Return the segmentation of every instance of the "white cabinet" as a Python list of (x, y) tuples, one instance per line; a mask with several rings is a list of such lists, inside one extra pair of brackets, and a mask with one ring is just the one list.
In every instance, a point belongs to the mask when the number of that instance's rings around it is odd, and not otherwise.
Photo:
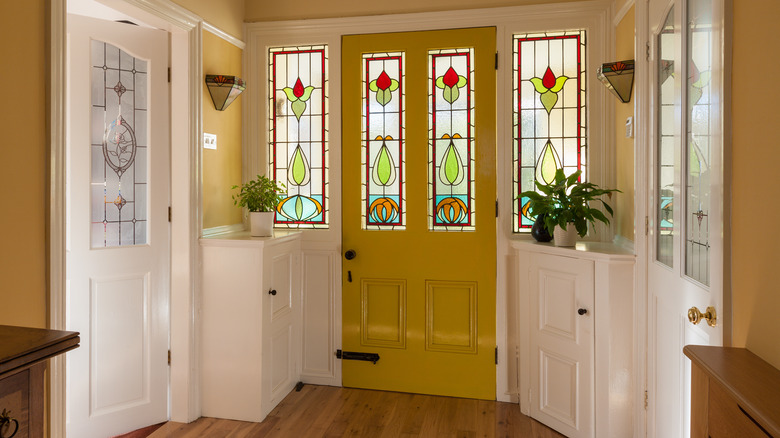
[(201, 239), (202, 283), (200, 313), (201, 400), (203, 416), (259, 422), (292, 390), (300, 378), (301, 324), (300, 258), (301, 246), (300, 232), (276, 238), (251, 238), (247, 232)]
[(513, 242), (518, 266), (517, 315), (520, 394), (528, 394), (520, 399), (523, 412), (569, 437), (625, 437), (633, 434), (632, 424), (634, 336), (634, 255), (614, 245), (601, 243), (579, 243), (576, 248), (558, 248), (551, 245), (528, 242)]

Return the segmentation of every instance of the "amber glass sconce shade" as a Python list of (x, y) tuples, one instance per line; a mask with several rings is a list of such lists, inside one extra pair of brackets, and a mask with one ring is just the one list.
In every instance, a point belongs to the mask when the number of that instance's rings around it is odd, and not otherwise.
[(602, 64), (597, 71), (597, 77), (604, 85), (624, 103), (628, 103), (630, 100), (633, 86), (634, 74), (634, 60), (625, 60), (621, 61), (606, 63)]
[(245, 83), (242, 79), (235, 76), (217, 75), (206, 75), (206, 83), (215, 107), (218, 111), (224, 111), (245, 89)]

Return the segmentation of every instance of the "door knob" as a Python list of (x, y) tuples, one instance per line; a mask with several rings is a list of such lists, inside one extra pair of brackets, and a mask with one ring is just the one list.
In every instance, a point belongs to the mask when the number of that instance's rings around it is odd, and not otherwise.
[(702, 313), (698, 308), (694, 306), (688, 310), (688, 319), (692, 324), (696, 325), (703, 319), (707, 320), (708, 325), (712, 327), (716, 326), (717, 321), (717, 317), (715, 308), (711, 306), (707, 307), (706, 312)]
[(273, 296), (275, 296), (277, 293), (278, 292), (274, 289), (270, 289), (268, 293)]
[(351, 260), (355, 258), (356, 257), (356, 253), (355, 250), (349, 249), (351, 250), (347, 250), (344, 255), (347, 260)]
[(587, 313), (587, 309), (583, 308), (579, 308), (581, 309), (578, 309), (577, 313), (580, 315), (585, 315)]

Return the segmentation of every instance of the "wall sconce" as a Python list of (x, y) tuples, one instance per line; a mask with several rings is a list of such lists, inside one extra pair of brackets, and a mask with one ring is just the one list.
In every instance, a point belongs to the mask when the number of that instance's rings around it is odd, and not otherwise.
[(217, 75), (206, 75), (206, 83), (216, 110), (223, 111), (245, 90), (245, 83), (242, 79), (235, 76)]
[(597, 71), (597, 77), (604, 85), (624, 103), (628, 103), (631, 97), (634, 75), (634, 60), (625, 60), (609, 63), (604, 63)]

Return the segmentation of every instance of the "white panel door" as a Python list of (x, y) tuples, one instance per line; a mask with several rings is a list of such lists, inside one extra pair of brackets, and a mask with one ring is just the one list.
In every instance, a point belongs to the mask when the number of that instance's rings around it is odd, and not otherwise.
[(531, 295), (530, 299), (531, 319), (530, 348), (531, 397), (530, 416), (569, 437), (594, 437), (593, 408), (595, 402), (593, 385), (594, 375), (593, 363), (594, 359), (594, 261), (540, 254), (534, 254), (531, 258), (529, 277)]
[[(723, 345), (723, 201), (722, 142), (723, 81), (722, 40), (723, 5), (721, 0), (650, 0), (649, 5), (651, 40), (651, 58), (648, 62), (651, 95), (649, 112), (652, 120), (652, 152), (648, 172), (650, 176), (648, 263), (648, 437), (687, 437), (690, 433), (690, 362), (681, 351), (686, 344)], [(713, 328), (704, 321), (694, 326), (688, 320), (688, 311), (695, 306), (702, 312), (712, 306), (720, 319)]]
[(82, 438), (112, 436), (168, 420), (169, 257), (170, 253), (169, 225), (167, 215), (170, 187), (168, 84), (168, 37), (167, 32), (72, 15), (68, 17), (68, 70), (67, 283), (67, 329), (81, 332), (82, 346), (67, 357), (67, 435)]

